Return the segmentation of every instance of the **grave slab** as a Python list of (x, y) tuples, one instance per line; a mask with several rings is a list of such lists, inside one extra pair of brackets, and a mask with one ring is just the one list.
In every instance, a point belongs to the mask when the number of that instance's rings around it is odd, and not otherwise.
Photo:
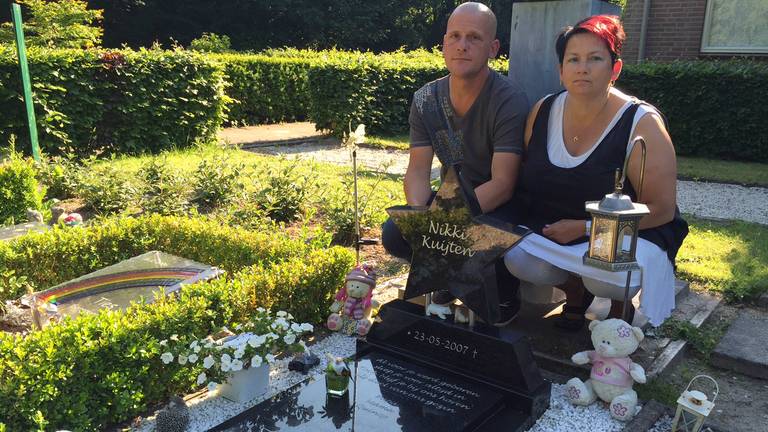
[(711, 358), (711, 363), (715, 366), (735, 371), (747, 375), (768, 380), (768, 313), (754, 310), (747, 310), (735, 319), (713, 352)]
[(46, 224), (39, 222), (29, 222), (6, 227), (0, 229), (0, 241), (8, 241), (27, 234), (31, 232), (44, 232), (51, 228)]

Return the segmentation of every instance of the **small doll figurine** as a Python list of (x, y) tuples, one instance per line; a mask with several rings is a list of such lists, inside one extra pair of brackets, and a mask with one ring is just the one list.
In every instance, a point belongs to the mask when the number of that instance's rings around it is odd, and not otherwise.
[(371, 265), (364, 264), (354, 268), (346, 277), (345, 284), (335, 297), (335, 301), (330, 308), (332, 314), (328, 317), (327, 327), (334, 332), (339, 330), (348, 335), (357, 334), (361, 336), (366, 335), (371, 325), (371, 313), (373, 305), (372, 295), (376, 282), (376, 275)]

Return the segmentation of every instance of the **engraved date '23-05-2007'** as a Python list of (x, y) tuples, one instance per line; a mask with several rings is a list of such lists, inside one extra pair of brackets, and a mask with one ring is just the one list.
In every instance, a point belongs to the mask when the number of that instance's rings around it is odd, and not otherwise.
[(422, 331), (414, 330), (410, 330), (407, 334), (413, 338), (413, 340), (430, 344), (448, 351), (457, 353), (463, 355), (471, 355), (473, 359), (477, 359), (478, 351), (467, 345), (451, 340), (447, 338), (430, 335)]

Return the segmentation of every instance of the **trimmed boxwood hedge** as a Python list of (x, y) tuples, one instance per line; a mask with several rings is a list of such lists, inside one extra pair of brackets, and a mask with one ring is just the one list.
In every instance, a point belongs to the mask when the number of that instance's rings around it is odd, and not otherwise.
[[(134, 220), (126, 218), (114, 219), (97, 227), (55, 231), (47, 236), (31, 235), (10, 244), (10, 249), (34, 263), (38, 259), (42, 266), (35, 272), (12, 259), (2, 262), (29, 274), (50, 272), (60, 268), (63, 273), (105, 265), (127, 254), (156, 248), (214, 264), (231, 271), (228, 277), (185, 287), (178, 299), (162, 298), (151, 304), (138, 304), (123, 312), (104, 311), (99, 314), (84, 314), (22, 337), (0, 333), (0, 414), (10, 430), (50, 429), (95, 430), (128, 420), (174, 394), (189, 392), (195, 388), (195, 371), (177, 364), (162, 365), (159, 341), (173, 334), (206, 335), (221, 326), (244, 321), (258, 307), (289, 310), (299, 321), (321, 322), (327, 315), (326, 308), (354, 261), (352, 253), (345, 248), (314, 249), (300, 241), (262, 234), (216, 226), (209, 222), (153, 216)], [(78, 236), (95, 241), (91, 246), (77, 240)], [(37, 276), (36, 282), (64, 277)], [(56, 256), (60, 259), (57, 267), (51, 259)]]
[(626, 66), (616, 85), (621, 89), (658, 107), (668, 119), (670, 133), (678, 154), (713, 159), (724, 159), (768, 163), (768, 134), (764, 133), (768, 119), (768, 105), (764, 100), (768, 90), (768, 62), (736, 61), (684, 61), (668, 63), (647, 63)]
[[(30, 49), (28, 54), (40, 143), (43, 151), (50, 154), (59, 154), (69, 151), (83, 156), (101, 152), (134, 154), (147, 151), (153, 152), (213, 141), (223, 120), (226, 97), (224, 93), (224, 72), (221, 64), (198, 53), (180, 50), (114, 50), (110, 51)], [(0, 46), (0, 142), (6, 142), (11, 132), (27, 141), (26, 117), (22, 102), (20, 76), (15, 54), (8, 46)]]
[(36, 170), (33, 162), (29, 159), (25, 159), (16, 153), (12, 153), (9, 159), (5, 160), (0, 159), (0, 226), (11, 222), (16, 223), (27, 220), (26, 213), (27, 209), (41, 209), (44, 192), (40, 190), (39, 184), (36, 178)]

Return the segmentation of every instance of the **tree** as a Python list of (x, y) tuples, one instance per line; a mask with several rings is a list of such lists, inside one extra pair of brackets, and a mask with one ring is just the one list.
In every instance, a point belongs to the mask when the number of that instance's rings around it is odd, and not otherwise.
[[(102, 18), (102, 10), (87, 10), (87, 2), (83, 0), (58, 0), (54, 1), (38, 0), (18, 0), (18, 3), (24, 6), (27, 11), (25, 15), (24, 29), (26, 45), (59, 48), (89, 48), (101, 45), (103, 30), (99, 24)], [(14, 39), (12, 24), (4, 22), (0, 28), (0, 43), (12, 43)]]

